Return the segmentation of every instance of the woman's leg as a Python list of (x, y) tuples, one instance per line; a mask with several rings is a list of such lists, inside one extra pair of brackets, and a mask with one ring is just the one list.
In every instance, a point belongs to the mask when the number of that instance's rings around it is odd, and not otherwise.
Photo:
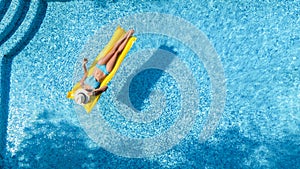
[[(133, 30), (129, 30), (124, 36), (124, 37), (117, 42), (114, 46), (109, 53), (99, 60), (98, 63), (100, 65), (106, 65), (109, 61), (114, 56), (116, 52), (118, 52), (119, 49), (120, 51), (120, 46), (125, 43), (125, 45), (128, 41), (128, 40), (133, 33), (134, 32)], [(124, 44), (124, 46), (123, 49), (125, 46)], [(121, 50), (123, 50), (122, 48)]]
[(126, 45), (130, 37), (130, 35), (127, 39), (126, 37), (126, 40), (122, 43), (114, 54), (112, 58), (106, 63), (106, 68), (108, 72), (111, 72), (115, 65), (117, 59), (120, 53), (122, 52)]

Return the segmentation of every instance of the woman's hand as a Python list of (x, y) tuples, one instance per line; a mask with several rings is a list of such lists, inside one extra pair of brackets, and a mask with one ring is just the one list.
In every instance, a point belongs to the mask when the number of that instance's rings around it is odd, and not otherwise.
[(88, 60), (87, 58), (84, 58), (82, 62), (83, 65), (87, 64)]
[(103, 86), (102, 91), (103, 92), (105, 92), (108, 88), (108, 86)]

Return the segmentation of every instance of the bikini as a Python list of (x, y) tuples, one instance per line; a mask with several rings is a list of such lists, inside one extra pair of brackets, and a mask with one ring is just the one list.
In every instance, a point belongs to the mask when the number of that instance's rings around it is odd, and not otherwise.
[[(95, 89), (99, 88), (101, 84), (101, 83), (97, 81), (95, 77), (92, 75), (88, 77), (87, 77), (84, 82), (86, 84), (90, 86)], [(102, 65), (96, 64), (96, 67), (100, 70), (107, 76), (109, 73), (106, 68), (106, 65)]]

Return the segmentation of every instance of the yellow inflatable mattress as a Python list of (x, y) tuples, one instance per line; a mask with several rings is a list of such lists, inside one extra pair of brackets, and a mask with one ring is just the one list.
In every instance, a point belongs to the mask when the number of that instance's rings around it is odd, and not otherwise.
[[(98, 55), (93, 62), (88, 71), (88, 76), (92, 75), (93, 72), (98, 60), (105, 56), (113, 47), (115, 43), (125, 35), (126, 31), (119, 26), (118, 26), (112, 37), (108, 43), (104, 48)], [(127, 43), (124, 49), (121, 53), (116, 62), (116, 64), (112, 71), (109, 74), (102, 82), (100, 86), (101, 87), (107, 85), (114, 76), (128, 52), (131, 48), (136, 39), (136, 37), (131, 37)], [(102, 94), (99, 95), (90, 97), (90, 101), (87, 104), (83, 105), (87, 113), (90, 113), (94, 106), (95, 106), (101, 95)], [(74, 86), (71, 91), (68, 92), (67, 97), (67, 98), (72, 99), (74, 99), (74, 95), (77, 90), (81, 88), (80, 82), (78, 81)]]

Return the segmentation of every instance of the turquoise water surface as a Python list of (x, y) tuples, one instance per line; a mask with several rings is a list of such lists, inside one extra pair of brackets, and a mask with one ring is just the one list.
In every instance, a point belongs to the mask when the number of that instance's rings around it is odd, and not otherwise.
[[(248, 1), (152, 0), (148, 1), (126, 0), (94, 0), (88, 1), (56, 0), (0, 0), (0, 14), (1, 96), (0, 123), (1, 145), (0, 168), (150, 168), (300, 168), (300, 33), (300, 1)], [(118, 25), (126, 29), (134, 28), (137, 39), (105, 93), (91, 113), (87, 114), (72, 100), (66, 99), (66, 94), (82, 76), (81, 61), (83, 57), (87, 57), (90, 63), (106, 44)]]

